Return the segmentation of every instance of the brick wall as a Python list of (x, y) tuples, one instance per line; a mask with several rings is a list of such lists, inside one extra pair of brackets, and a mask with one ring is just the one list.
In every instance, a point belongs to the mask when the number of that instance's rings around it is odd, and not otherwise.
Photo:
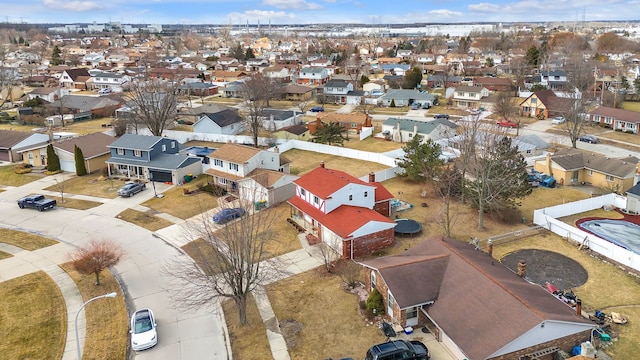
[(389, 217), (391, 213), (390, 212), (390, 202), (388, 201), (384, 201), (386, 202), (382, 202), (374, 204), (374, 206), (373, 210), (377, 212), (386, 217)]
[(393, 246), (395, 241), (394, 236), (394, 228), (366, 235), (355, 239), (353, 239), (353, 245), (350, 240), (343, 241), (343, 252), (342, 256), (344, 259), (348, 259), (352, 258), (351, 253), (353, 246), (353, 258), (365, 256), (377, 251)]

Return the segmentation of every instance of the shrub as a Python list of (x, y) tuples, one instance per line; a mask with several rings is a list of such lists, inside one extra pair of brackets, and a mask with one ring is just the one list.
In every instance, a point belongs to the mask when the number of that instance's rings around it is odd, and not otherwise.
[(378, 290), (375, 287), (371, 292), (369, 296), (366, 301), (366, 307), (369, 312), (377, 314), (384, 314), (385, 307), (384, 302), (382, 296)]
[(32, 166), (29, 164), (22, 163), (20, 164), (16, 164), (14, 167), (14, 172), (17, 174), (23, 174), (28, 173), (32, 171)]
[(396, 107), (396, 105), (394, 99), (392, 99), (390, 105), (390, 107)]
[(209, 184), (204, 185), (200, 185), (199, 188), (203, 191), (210, 193), (216, 196), (222, 196), (227, 194), (227, 193), (226, 189), (215, 184), (207, 183)]
[(631, 134), (635, 133), (631, 130), (626, 130), (625, 133)]

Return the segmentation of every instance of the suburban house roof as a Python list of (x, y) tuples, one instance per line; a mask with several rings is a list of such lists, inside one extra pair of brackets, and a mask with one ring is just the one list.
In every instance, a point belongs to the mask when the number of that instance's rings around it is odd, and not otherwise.
[(640, 123), (640, 112), (633, 111), (613, 108), (600, 106), (591, 112), (592, 115), (597, 115), (605, 117), (610, 117), (614, 119), (619, 120), (636, 123)]
[[(172, 171), (193, 163), (200, 162), (201, 158), (177, 154), (159, 154), (149, 161), (142, 163), (145, 167), (164, 170), (170, 170)], [(141, 162), (135, 159), (119, 158), (114, 158), (112, 157), (105, 161), (106, 163), (127, 164), (125, 165), (141, 166)]]
[(462, 92), (479, 93), (482, 91), (483, 87), (481, 86), (472, 86), (463, 85), (456, 87), (455, 91), (458, 92)]
[(263, 187), (267, 189), (271, 188), (282, 178), (286, 176), (293, 176), (293, 175), (286, 173), (278, 171), (259, 168), (256, 168), (248, 174), (245, 178), (250, 178)]
[(295, 116), (295, 112), (290, 110), (268, 109), (264, 109), (262, 112), (262, 117), (267, 119), (271, 119), (272, 115), (274, 121), (283, 121), (291, 118)]
[(572, 170), (584, 168), (592, 170), (619, 178), (626, 178), (635, 174), (638, 163), (629, 162), (619, 159), (607, 157), (592, 153), (586, 153), (577, 149), (562, 149), (551, 155), (551, 160), (565, 170)]
[(545, 149), (549, 148), (549, 144), (537, 135), (533, 134), (529, 134), (523, 135), (518, 136), (513, 139), (512, 146), (516, 146), (519, 151)]
[(626, 191), (627, 194), (631, 194), (640, 197), (640, 183), (637, 184), (633, 186), (633, 187)]
[(284, 93), (291, 94), (304, 94), (313, 91), (313, 88), (306, 86), (294, 84), (289, 84), (284, 87)]
[(107, 146), (110, 148), (119, 148), (139, 150), (148, 150), (152, 149), (155, 144), (162, 140), (162, 137), (158, 136), (152, 136), (132, 134), (124, 134), (119, 138), (114, 141)]
[(96, 157), (106, 154), (110, 152), (109, 145), (114, 142), (114, 137), (99, 132), (74, 138), (70, 138), (57, 142), (53, 143), (53, 147), (67, 152), (73, 154), (75, 150), (76, 145), (81, 149), (83, 157), (86, 159), (90, 159)]
[(34, 88), (29, 94), (36, 95), (48, 95), (60, 89), (57, 87), (36, 87), (38, 88)]
[(203, 120), (205, 116), (218, 125), (218, 126), (223, 127), (238, 123), (243, 121), (243, 118), (239, 115), (237, 110), (233, 109), (226, 109), (213, 113), (204, 113), (202, 117), (197, 121), (199, 122)]
[(396, 223), (373, 210), (367, 208), (343, 205), (326, 214), (317, 209), (295, 195), (287, 201), (295, 207), (302, 210), (307, 214), (332, 231), (337, 235), (344, 239), (348, 239), (356, 231), (371, 221), (387, 223)]
[(365, 182), (349, 174), (339, 170), (329, 169), (321, 166), (308, 173), (304, 176), (294, 181), (295, 184), (305, 189), (319, 197), (325, 199), (334, 193), (338, 190), (351, 183), (375, 187), (375, 202), (390, 200), (395, 197), (379, 182)]
[(417, 90), (405, 89), (389, 89), (386, 94), (382, 95), (381, 98), (395, 99), (402, 100), (409, 100), (432, 101), (435, 99), (435, 96), (427, 93), (423, 93)]
[(89, 111), (97, 109), (102, 109), (110, 107), (118, 107), (122, 102), (113, 99), (109, 97), (103, 96), (98, 97), (94, 96), (72, 95), (66, 95), (61, 98), (51, 103), (50, 107), (60, 107), (72, 109), (77, 109), (81, 111)]
[(0, 130), (0, 149), (9, 149), (20, 142), (32, 135), (31, 133), (27, 132), (16, 131), (8, 130)]
[(223, 145), (214, 152), (209, 155), (209, 157), (224, 160), (235, 163), (239, 164), (243, 164), (249, 161), (253, 157), (260, 153), (263, 150), (250, 146), (243, 145), (237, 144), (228, 143)]
[(89, 74), (88, 69), (84, 68), (75, 68), (71, 69), (66, 69), (64, 70), (70, 78), (74, 81), (78, 80), (82, 80), (81, 77), (87, 79), (91, 77), (90, 72)]
[(486, 87), (497, 86), (495, 85), (502, 86), (511, 86), (512, 82), (512, 80), (508, 78), (504, 77), (478, 77), (473, 79), (473, 83), (482, 86)]
[(383, 122), (383, 125), (387, 125), (392, 126), (396, 129), (399, 125), (401, 131), (413, 131), (416, 127), (419, 134), (429, 134), (439, 127), (439, 125), (443, 125), (453, 129), (457, 127), (454, 123), (448, 120), (444, 119), (436, 119), (429, 121), (416, 120), (399, 118), (389, 118)]
[(298, 125), (293, 125), (285, 127), (280, 129), (280, 131), (288, 132), (295, 135), (300, 135), (308, 131), (309, 130), (306, 125), (296, 124)]
[(325, 84), (324, 85), (325, 88), (329, 87), (342, 88), (347, 87), (349, 83), (345, 80), (337, 79), (333, 79), (331, 80), (330, 80)]
[[(364, 262), (365, 266), (382, 269), (381, 274), (386, 284), (394, 287), (408, 308), (410, 301), (416, 301), (415, 306), (435, 299), (434, 303), (424, 307), (429, 315), (470, 359), (484, 359), (501, 355), (557, 338), (584, 331), (596, 326), (592, 322), (576, 314), (574, 310), (553, 296), (540, 286), (526, 281), (491, 257), (466, 242), (452, 239), (431, 238), (413, 246), (398, 257), (397, 263), (379, 259)], [(419, 296), (410, 294), (424, 288), (430, 289)], [(425, 274), (428, 269), (436, 272), (417, 278), (415, 272)], [(482, 332), (482, 341), (478, 341), (478, 332)], [(421, 264), (427, 268), (420, 269)], [(545, 329), (545, 323), (550, 325)], [(567, 325), (562, 327), (555, 324)]]

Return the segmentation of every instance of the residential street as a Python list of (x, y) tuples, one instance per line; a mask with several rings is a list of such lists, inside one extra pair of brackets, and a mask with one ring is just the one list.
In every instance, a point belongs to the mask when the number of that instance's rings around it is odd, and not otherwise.
[[(55, 183), (53, 175), (17, 188), (7, 188), (0, 195), (0, 212), (3, 216), (0, 226), (38, 233), (55, 238), (66, 247), (65, 251), (58, 251), (57, 263), (66, 262), (64, 255), (77, 246), (92, 238), (107, 238), (121, 243), (128, 253), (114, 269), (122, 281), (130, 310), (146, 307), (153, 309), (157, 317), (159, 342), (157, 346), (136, 355), (136, 359), (228, 359), (230, 353), (225, 324), (218, 307), (191, 312), (185, 310), (171, 300), (171, 292), (180, 290), (172, 288), (168, 278), (162, 274), (162, 269), (168, 260), (185, 255), (145, 229), (114, 218), (114, 214), (140, 203), (153, 196), (153, 191), (146, 191), (132, 198), (101, 199), (107, 203), (86, 211), (62, 208), (44, 212), (17, 209), (16, 200), (21, 197), (47, 187)], [(75, 313), (78, 309), (68, 309), (68, 313)], [(73, 351), (70, 358), (76, 358)]]

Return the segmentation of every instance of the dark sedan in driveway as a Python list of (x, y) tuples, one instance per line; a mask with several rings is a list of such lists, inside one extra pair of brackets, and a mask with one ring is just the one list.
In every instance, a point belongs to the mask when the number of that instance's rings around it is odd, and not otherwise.
[(599, 143), (599, 139), (595, 136), (591, 135), (583, 135), (578, 138), (579, 141), (595, 144), (597, 144)]
[(213, 218), (214, 223), (219, 224), (223, 224), (240, 217), (244, 216), (246, 212), (244, 208), (224, 208), (214, 215)]
[(130, 197), (134, 195), (139, 192), (143, 191), (146, 187), (145, 183), (131, 182), (122, 186), (118, 191), (118, 195), (124, 197)]

